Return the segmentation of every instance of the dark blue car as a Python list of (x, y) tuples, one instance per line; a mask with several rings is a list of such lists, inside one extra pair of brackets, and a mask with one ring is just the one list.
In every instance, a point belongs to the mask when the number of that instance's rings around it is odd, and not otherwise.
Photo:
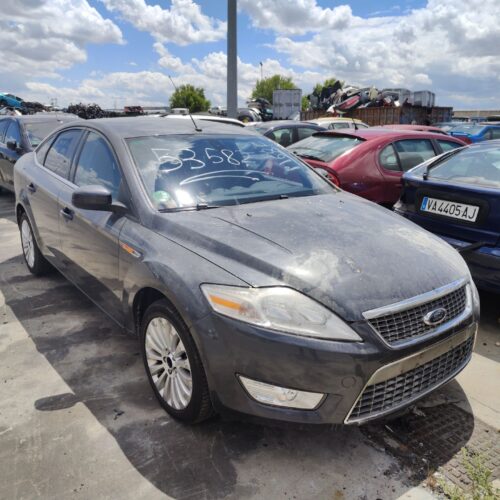
[(449, 134), (462, 140), (467, 143), (473, 143), (491, 140), (500, 139), (500, 124), (470, 123), (465, 123), (465, 124), (457, 126), (448, 131)]
[(395, 211), (441, 237), (457, 249), (468, 263), (472, 275), (478, 287), (500, 293), (500, 140), (477, 144), (451, 151), (418, 166), (404, 174), (401, 199), (395, 206)]

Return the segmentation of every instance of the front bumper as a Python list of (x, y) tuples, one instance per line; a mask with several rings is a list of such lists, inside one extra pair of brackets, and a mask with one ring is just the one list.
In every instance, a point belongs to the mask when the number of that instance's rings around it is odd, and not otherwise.
[[(379, 383), (416, 368), (428, 361), (436, 358), (469, 339), (473, 345), (477, 326), (477, 319), (474, 311), (466, 320), (438, 336), (426, 339), (402, 348), (391, 348), (364, 322), (350, 325), (364, 338), (364, 342), (343, 342), (319, 340), (284, 334), (256, 327), (212, 313), (193, 325), (193, 333), (197, 339), (205, 367), (214, 406), (219, 412), (229, 409), (236, 412), (271, 419), (303, 423), (359, 423), (400, 410), (453, 378), (470, 360), (469, 352), (461, 362), (435, 384), (399, 404), (364, 418), (349, 418), (364, 390), (374, 382)], [(255, 380), (287, 388), (325, 394), (319, 406), (313, 410), (293, 409), (262, 404), (251, 398), (238, 380), (239, 375)]]

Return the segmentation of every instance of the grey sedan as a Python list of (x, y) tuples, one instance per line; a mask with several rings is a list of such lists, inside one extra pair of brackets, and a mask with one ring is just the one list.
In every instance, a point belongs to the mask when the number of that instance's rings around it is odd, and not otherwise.
[(376, 205), (340, 190), (280, 146), (251, 131), (217, 123), (155, 118), (116, 118), (66, 124), (17, 162), (15, 169), (16, 210), (26, 264), (32, 273), (41, 274), (54, 266), (123, 328), (138, 335), (147, 376), (160, 403), (174, 418), (193, 423), (228, 410), (281, 420), (315, 423), (360, 423), (399, 411), (454, 377), (470, 360), (477, 326), (479, 305), (477, 292), (464, 261), (452, 248), (428, 232)]

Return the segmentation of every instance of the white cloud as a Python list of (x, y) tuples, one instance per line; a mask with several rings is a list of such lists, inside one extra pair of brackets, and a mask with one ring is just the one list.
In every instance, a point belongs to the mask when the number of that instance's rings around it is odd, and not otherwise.
[(239, 8), (245, 11), (250, 15), (254, 27), (271, 30), (282, 34), (297, 35), (308, 33), (341, 29), (346, 29), (351, 25), (353, 18), (351, 7), (347, 5), (341, 5), (334, 8), (322, 8), (318, 6), (316, 0), (239, 0)]
[(191, 0), (172, 0), (172, 5), (170, 9), (165, 9), (158, 5), (149, 5), (143, 0), (101, 0), (108, 10), (116, 13), (139, 30), (148, 32), (160, 43), (174, 43), (178, 45), (185, 45), (202, 42), (212, 42), (225, 38), (226, 30), (226, 23), (220, 20), (212, 18), (203, 14), (199, 5)]
[[(273, 48), (287, 58), (288, 63), (294, 67), (313, 70), (336, 76), (351, 83), (366, 85), (374, 84), (381, 87), (405, 86), (411, 89), (430, 88), (436, 92), (440, 103), (450, 102), (449, 96), (470, 93), (471, 98), (480, 91), (486, 91), (500, 100), (498, 85), (500, 70), (498, 51), (500, 44), (500, 24), (498, 20), (498, 0), (429, 0), (426, 6), (399, 16), (360, 18), (345, 10), (344, 22), (338, 21), (334, 29), (326, 27), (324, 23), (314, 22), (312, 18), (336, 20), (342, 18), (338, 13), (335, 17), (332, 9), (324, 9), (318, 6), (315, 0), (300, 0), (287, 8), (287, 2), (270, 0), (242, 0), (239, 5), (251, 15), (253, 24), (274, 31), (276, 36)], [(309, 38), (295, 38), (294, 34), (312, 32)], [(487, 99), (482, 95), (475, 95), (476, 100)]]
[(0, 58), (4, 63), (3, 78), (0, 74), (0, 84), (5, 85), (7, 70), (9, 80), (18, 81), (27, 76), (43, 76), (58, 77), (57, 71), (86, 61), (86, 44), (123, 43), (121, 31), (111, 20), (105, 19), (85, 0), (7, 0), (2, 2), (1, 8), (2, 16), (0, 22)]

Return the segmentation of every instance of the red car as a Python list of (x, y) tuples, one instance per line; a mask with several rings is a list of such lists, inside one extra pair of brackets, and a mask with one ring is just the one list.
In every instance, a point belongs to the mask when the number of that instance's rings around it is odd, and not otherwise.
[(343, 132), (326, 131), (317, 133), (288, 147), (293, 152), (313, 167), (321, 169), (334, 184), (345, 190), (386, 206), (392, 206), (400, 197), (402, 173), (427, 160), (448, 150), (464, 146), (464, 142), (455, 138), (433, 133), (409, 131), (398, 131), (387, 128), (370, 128)]

